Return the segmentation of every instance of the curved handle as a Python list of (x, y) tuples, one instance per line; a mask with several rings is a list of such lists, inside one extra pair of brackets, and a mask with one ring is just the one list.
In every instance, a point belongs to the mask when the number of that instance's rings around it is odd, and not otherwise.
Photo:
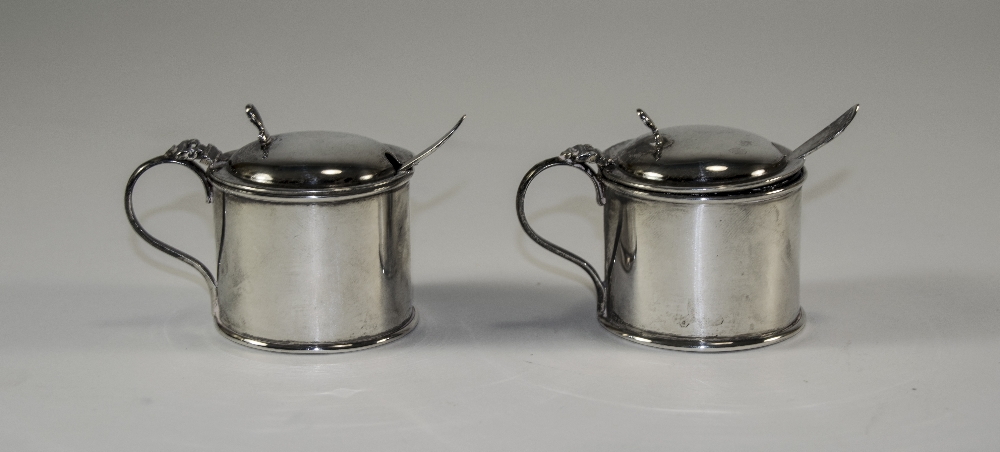
[(603, 206), (606, 202), (602, 183), (592, 168), (585, 163), (569, 157), (566, 152), (564, 155), (542, 161), (530, 169), (523, 178), (518, 189), (516, 201), (516, 207), (518, 218), (523, 229), (531, 239), (547, 250), (581, 267), (593, 280), (597, 294), (599, 311), (603, 309), (606, 299), (606, 285), (594, 267), (582, 258), (567, 250), (539, 236), (529, 225), (524, 210), (524, 200), (527, 189), (532, 180), (541, 172), (552, 167), (564, 165), (571, 166), (584, 172), (593, 182), (597, 195), (597, 203)]
[(205, 171), (193, 161), (182, 158), (176, 158), (168, 150), (168, 154), (154, 158), (140, 165), (133, 173), (127, 182), (124, 199), (126, 214), (132, 227), (138, 235), (155, 248), (186, 263), (194, 268), (204, 277), (210, 288), (213, 306), (216, 302), (216, 282), (209, 269), (202, 263), (193, 257), (177, 249), (172, 247), (150, 235), (140, 224), (135, 215), (132, 200), (134, 186), (138, 178), (146, 171), (155, 166), (165, 163), (174, 163), (187, 167), (197, 174), (203, 183), (205, 188), (208, 203), (212, 203), (213, 195), (212, 186)]

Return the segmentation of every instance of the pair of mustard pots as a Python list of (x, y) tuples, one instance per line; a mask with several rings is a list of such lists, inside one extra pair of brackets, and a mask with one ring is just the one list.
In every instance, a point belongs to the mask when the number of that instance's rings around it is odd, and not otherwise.
[[(804, 158), (842, 132), (857, 114), (856, 105), (794, 151), (749, 132), (718, 126), (684, 126), (659, 129), (641, 109), (637, 114), (651, 132), (602, 150), (579, 144), (529, 169), (516, 193), (516, 213), (527, 235), (541, 246), (581, 267), (595, 282), (598, 321), (611, 333), (643, 345), (686, 351), (726, 351), (748, 349), (776, 343), (798, 333), (805, 323), (799, 300), (800, 191), (805, 177)], [(245, 111), (258, 132), (257, 140), (229, 153), (197, 140), (186, 140), (139, 166), (126, 183), (125, 210), (133, 229), (152, 246), (194, 267), (209, 285), (215, 323), (224, 336), (240, 344), (264, 350), (299, 353), (326, 353), (357, 350), (388, 343), (415, 329), (418, 317), (412, 304), (408, 185), (415, 165), (439, 147), (459, 128), (461, 121), (436, 143), (418, 154), (354, 134), (314, 131), (269, 135), (257, 110), (249, 104)], [(138, 177), (163, 162), (184, 165), (199, 177), (214, 211), (216, 254), (215, 271), (191, 256), (151, 236), (136, 219), (131, 196)], [(564, 165), (582, 170), (593, 183), (598, 204), (604, 208), (605, 259), (602, 273), (580, 257), (538, 235), (529, 225), (523, 207), (528, 184), (543, 170)]]

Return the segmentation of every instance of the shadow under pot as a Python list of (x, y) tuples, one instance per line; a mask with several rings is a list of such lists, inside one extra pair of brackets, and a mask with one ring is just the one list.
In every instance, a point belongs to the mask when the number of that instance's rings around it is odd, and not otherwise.
[[(805, 318), (799, 303), (800, 190), (805, 177), (804, 158), (843, 132), (859, 108), (855, 105), (830, 125), (793, 151), (752, 133), (720, 126), (686, 126), (658, 129), (642, 110), (637, 111), (651, 133), (612, 146), (603, 152), (589, 145), (578, 145), (531, 168), (521, 181), (516, 200), (517, 215), (527, 235), (541, 246), (583, 268), (596, 284), (598, 321), (616, 336), (648, 346), (687, 351), (727, 351), (754, 348), (779, 342), (801, 331)], [(566, 165), (582, 170), (592, 181), (604, 211), (605, 262), (603, 279), (592, 265), (569, 251), (542, 238), (529, 226), (524, 210), (524, 198), (530, 182), (544, 169)]]
[[(461, 124), (461, 120), (439, 141), (416, 156), (406, 150), (353, 134), (315, 131), (268, 135), (254, 106), (248, 104), (246, 112), (260, 133), (257, 140), (235, 151), (222, 153), (214, 146), (190, 139), (170, 148), (167, 153), (141, 164), (130, 177), (125, 190), (125, 211), (134, 230), (152, 246), (198, 269), (210, 287), (213, 312), (218, 329), (228, 338), (245, 346), (281, 352), (324, 353), (356, 350), (390, 342), (412, 331), (418, 321), (411, 299), (408, 186), (415, 164), (447, 140)], [(149, 235), (136, 219), (131, 199), (135, 182), (146, 170), (163, 163), (176, 163), (191, 169), (203, 182), (208, 202), (213, 204), (217, 251), (216, 278), (205, 264)]]

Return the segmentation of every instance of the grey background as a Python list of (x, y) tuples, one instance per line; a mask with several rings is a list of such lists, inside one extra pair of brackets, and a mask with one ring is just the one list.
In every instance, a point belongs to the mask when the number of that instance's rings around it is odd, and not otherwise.
[[(1000, 443), (995, 419), (1000, 412), (1000, 306), (998, 302), (997, 126), (1000, 121), (1000, 4), (993, 2), (304, 2), (92, 2), (2, 2), (0, 8), (0, 135), (3, 139), (0, 213), (0, 443), (12, 450), (386, 449), (463, 450), (658, 448), (981, 450)], [(531, 165), (577, 143), (603, 148), (645, 132), (633, 110), (643, 107), (659, 125), (715, 124), (741, 128), (794, 148), (857, 102), (863, 106), (854, 124), (838, 139), (809, 158), (802, 224), (802, 304), (810, 316), (806, 331), (786, 343), (754, 351), (714, 355), (669, 352), (626, 343), (604, 332), (593, 318), (593, 288), (583, 272), (528, 241), (516, 222), (512, 200), (520, 178)], [(254, 102), (272, 133), (319, 129), (352, 132), (417, 151), (434, 142), (462, 113), (470, 116), (451, 141), (419, 166), (411, 184), (414, 300), (423, 317), (416, 332), (394, 344), (356, 354), (287, 357), (237, 347), (213, 331), (204, 282), (193, 270), (150, 248), (130, 230), (121, 208), (124, 183), (134, 167), (184, 138), (197, 138), (229, 151), (255, 139), (242, 107)], [(192, 174), (178, 167), (152, 170), (135, 191), (139, 217), (156, 236), (207, 261), (213, 253), (211, 213)], [(552, 170), (532, 185), (527, 209), (536, 229), (595, 262), (601, 260), (601, 216), (586, 178), (570, 170)]]

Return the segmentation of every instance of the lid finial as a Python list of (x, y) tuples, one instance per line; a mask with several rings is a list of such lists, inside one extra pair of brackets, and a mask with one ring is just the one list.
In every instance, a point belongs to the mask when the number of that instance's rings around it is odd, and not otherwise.
[(665, 144), (665, 141), (659, 133), (656, 126), (648, 115), (641, 109), (637, 109), (637, 113), (644, 124), (647, 127), (653, 132), (654, 144), (656, 148), (655, 159), (659, 159), (661, 156), (661, 152)]
[(253, 125), (259, 130), (258, 139), (262, 149), (264, 149), (271, 143), (271, 139), (265, 128), (259, 113), (253, 104), (246, 104), (246, 113)]

